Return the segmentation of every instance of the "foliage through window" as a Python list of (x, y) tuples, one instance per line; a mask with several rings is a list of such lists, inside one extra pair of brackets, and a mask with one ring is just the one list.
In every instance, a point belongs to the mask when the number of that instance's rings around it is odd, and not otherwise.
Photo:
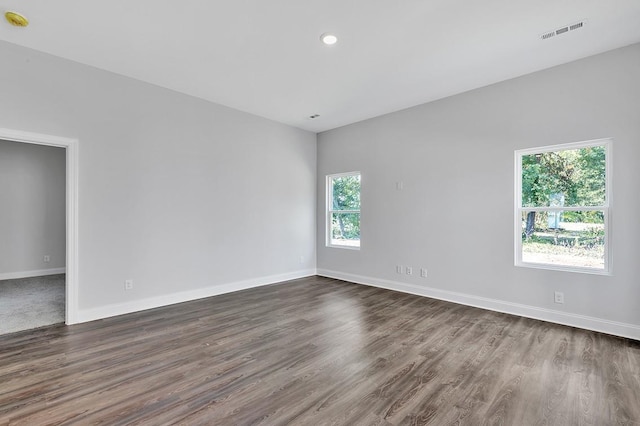
[(327, 176), (327, 245), (356, 249), (360, 247), (360, 200), (361, 178), (359, 171), (341, 174), (331, 175)]
[(516, 265), (599, 273), (609, 273), (608, 232), (610, 189), (609, 180), (610, 140), (595, 141), (516, 151)]

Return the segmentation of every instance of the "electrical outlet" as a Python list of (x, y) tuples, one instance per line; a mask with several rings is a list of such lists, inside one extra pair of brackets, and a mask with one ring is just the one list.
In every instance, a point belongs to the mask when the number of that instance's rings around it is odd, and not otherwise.
[(48, 255), (44, 255), (43, 260), (45, 263), (49, 263), (50, 261), (50, 256)]
[(396, 265), (396, 273), (401, 274), (403, 273), (403, 267), (400, 265)]
[(420, 276), (423, 278), (427, 278), (427, 269), (425, 268), (421, 268), (420, 271)]
[(304, 256), (300, 256), (299, 259), (299, 263), (302, 264), (304, 263)]
[(413, 269), (412, 271), (412, 267), (408, 266), (406, 268), (406, 274), (408, 275), (412, 275)]
[(127, 290), (132, 290), (133, 288), (133, 280), (129, 279), (126, 279), (124, 283), (124, 289)]
[(554, 294), (554, 302), (558, 304), (564, 304), (564, 294), (565, 293), (556, 291)]

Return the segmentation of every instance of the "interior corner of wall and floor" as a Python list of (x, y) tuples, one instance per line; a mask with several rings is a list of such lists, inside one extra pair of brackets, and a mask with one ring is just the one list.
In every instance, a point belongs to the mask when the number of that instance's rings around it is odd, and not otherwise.
[[(326, 132), (315, 134), (158, 87), (0, 41), (0, 79), (5, 82), (0, 103), (0, 127), (79, 139), (79, 318), (86, 320), (174, 301), (318, 273), (464, 303), (596, 328), (610, 326), (616, 331), (640, 339), (639, 231), (640, 135), (640, 43)], [(514, 149), (611, 137), (613, 141), (612, 276), (514, 267)], [(360, 251), (326, 248), (324, 242), (324, 175), (357, 170), (362, 173), (362, 247)], [(428, 268), (428, 277), (396, 275), (395, 264)], [(565, 305), (553, 304), (555, 290), (565, 292)], [(123, 290), (124, 279), (134, 279), (134, 289)], [(396, 181), (403, 181), (403, 191), (396, 190)]]

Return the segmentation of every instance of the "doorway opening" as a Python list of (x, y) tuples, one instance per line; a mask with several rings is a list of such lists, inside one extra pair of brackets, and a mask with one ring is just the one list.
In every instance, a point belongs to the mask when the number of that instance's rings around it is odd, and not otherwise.
[[(64, 238), (66, 247), (64, 255), (65, 259), (65, 305), (64, 322), (68, 325), (78, 323), (78, 190), (78, 143), (77, 139), (42, 134), (9, 129), (0, 128), (0, 140), (53, 147), (64, 148), (65, 152), (64, 158), (66, 167), (65, 176), (65, 218), (66, 230)], [(46, 262), (46, 258), (47, 254), (43, 254), (43, 261)], [(49, 272), (55, 272), (50, 267)]]
[(31, 144), (0, 140), (0, 229), (0, 335), (61, 323), (65, 321), (65, 222), (65, 183), (65, 148)]

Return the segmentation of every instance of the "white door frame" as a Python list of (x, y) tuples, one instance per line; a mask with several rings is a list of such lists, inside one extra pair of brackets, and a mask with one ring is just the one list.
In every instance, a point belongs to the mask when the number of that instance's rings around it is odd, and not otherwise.
[(10, 129), (0, 128), (0, 139), (17, 142), (52, 146), (65, 148), (66, 152), (66, 304), (65, 323), (69, 325), (78, 323), (78, 193), (78, 139), (41, 134)]

